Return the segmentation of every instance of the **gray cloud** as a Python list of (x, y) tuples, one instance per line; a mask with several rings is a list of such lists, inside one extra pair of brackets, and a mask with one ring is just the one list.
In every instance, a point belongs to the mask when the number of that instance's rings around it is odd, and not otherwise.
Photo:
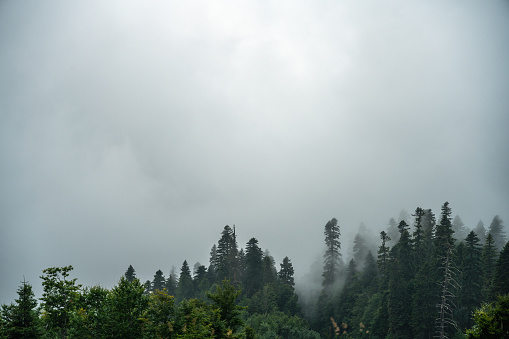
[(73, 264), (81, 283), (112, 286), (130, 263), (142, 279), (150, 279), (159, 267), (168, 274), (172, 265), (180, 267), (182, 260), (208, 262), (208, 252), (225, 224), (236, 224), (241, 246), (253, 236), (279, 260), (288, 254), (301, 277), (322, 247), (323, 225), (335, 216), (343, 227), (344, 245), (363, 221), (376, 232), (403, 208), (411, 212), (416, 206), (438, 210), (446, 199), (470, 228), (481, 218), (488, 225), (495, 213), (509, 221), (508, 137), (509, 45), (506, 3), (400, 2), (373, 3), (341, 2), (192, 2), (43, 2), (0, 2), (0, 156), (2, 267), (0, 302), (12, 301), (22, 276), (39, 286), (38, 276), (45, 267)]

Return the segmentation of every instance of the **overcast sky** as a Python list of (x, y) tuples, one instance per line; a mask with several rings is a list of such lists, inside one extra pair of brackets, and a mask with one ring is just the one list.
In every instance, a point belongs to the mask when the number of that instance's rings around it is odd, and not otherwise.
[(362, 221), (376, 234), (404, 209), (411, 213), (418, 206), (439, 212), (445, 200), (471, 229), (482, 219), (487, 227), (497, 213), (509, 225), (509, 3), (505, 1), (131, 1), (0, 1), (0, 304), (13, 301), (23, 276), (40, 292), (42, 269), (73, 264), (74, 274), (82, 284), (112, 287), (131, 263), (142, 280), (151, 279), (159, 268), (167, 275), (173, 265), (179, 270), (183, 262), (208, 264), (209, 251), (225, 225), (236, 225), (240, 247), (253, 237), (280, 262), (289, 255), (299, 277), (305, 274), (323, 247), (323, 227), (331, 217), (338, 217), (344, 249)]

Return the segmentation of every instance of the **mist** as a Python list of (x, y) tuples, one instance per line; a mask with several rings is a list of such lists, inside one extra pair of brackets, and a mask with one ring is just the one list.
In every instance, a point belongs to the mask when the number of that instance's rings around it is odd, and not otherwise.
[(275, 3), (197, 1), (192, 3), (117, 1), (0, 1), (0, 256), (0, 303), (10, 303), (23, 276), (37, 288), (43, 268), (73, 265), (80, 284), (112, 287), (131, 264), (142, 280), (151, 279), (158, 268), (167, 273), (184, 262), (207, 264), (209, 252), (225, 225), (236, 225), (239, 247), (255, 236), (279, 264), (286, 255), (292, 260), (298, 284), (322, 254), (324, 224), (335, 216), (341, 228), (344, 258), (361, 222), (374, 238), (404, 209), (410, 213), (417, 207), (430, 208), (438, 215), (445, 200), (471, 230), (482, 219), (487, 226), (496, 214), (507, 223), (509, 200), (509, 95), (509, 27), (507, 2), (415, 2), (392, 1), (381, 3), (284, 1)]

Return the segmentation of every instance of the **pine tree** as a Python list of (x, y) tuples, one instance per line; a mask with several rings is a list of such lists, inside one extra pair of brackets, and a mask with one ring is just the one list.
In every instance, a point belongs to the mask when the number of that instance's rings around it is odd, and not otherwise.
[(151, 284), (151, 291), (155, 292), (156, 291), (162, 291), (165, 287), (165, 285), (166, 281), (162, 271), (160, 270), (158, 270), (154, 276), (154, 278)]
[(465, 239), (464, 244), (465, 242), (462, 260), (458, 263), (460, 270), (461, 288), (458, 292), (458, 308), (456, 313), (458, 314), (457, 320), (460, 327), (462, 329), (473, 326), (470, 316), (474, 309), (480, 306), (482, 298), (482, 275), (478, 273), (482, 272), (481, 259), (481, 248), (479, 239), (473, 230), (471, 231)]
[(496, 264), (494, 276), (493, 281), (493, 291), (492, 295), (496, 296), (497, 295), (502, 295), (509, 294), (509, 242), (507, 242), (501, 252), (499, 256)]
[(440, 223), (436, 226), (435, 239), (435, 249), (437, 258), (445, 258), (447, 254), (447, 251), (451, 248), (454, 243), (452, 226), (451, 217), (452, 212), (448, 202), (445, 202), (441, 209), (441, 216)]
[(341, 266), (341, 256), (340, 252), (341, 245), (339, 240), (340, 232), (337, 219), (334, 218), (326, 223), (324, 232), (325, 238), (326, 251), (324, 255), (323, 278), (322, 285), (325, 290), (329, 290), (337, 281), (339, 275), (339, 271)]
[(176, 271), (176, 269), (173, 265), (168, 278), (166, 281), (165, 286), (165, 287), (167, 291), (167, 294), (171, 296), (176, 296), (177, 292), (178, 279)]
[[(392, 240), (390, 238), (385, 231), (381, 231), (380, 236), (382, 243), (378, 251), (378, 265), (380, 274), (382, 278), (382, 281), (387, 281), (387, 275), (388, 271), (389, 259), (390, 248), (386, 245), (388, 241)], [(384, 288), (387, 286), (383, 287)]]
[(249, 297), (261, 289), (263, 285), (263, 273), (262, 258), (263, 256), (262, 251), (258, 245), (258, 240), (255, 238), (251, 238), (246, 245), (246, 251), (245, 260), (246, 270), (244, 276), (244, 293)]
[(283, 260), (283, 261), (280, 265), (280, 270), (278, 274), (279, 280), (282, 284), (285, 284), (293, 287), (295, 285), (294, 280), (294, 269), (290, 259), (286, 256)]
[(217, 267), (216, 265), (218, 261), (217, 260), (217, 248), (215, 244), (214, 244), (211, 249), (210, 253), (209, 266), (207, 271), (208, 279), (211, 285), (215, 283), (216, 283), (217, 279), (216, 274), (217, 276)]
[(127, 281), (132, 282), (136, 277), (135, 271), (132, 265), (129, 265), (129, 266), (124, 275), (126, 277)]
[(482, 290), (483, 300), (491, 301), (490, 295), (490, 291), (492, 287), (493, 278), (495, 270), (497, 255), (492, 235), (488, 233), (485, 243), (483, 247), (481, 259), (482, 269)]
[(505, 233), (503, 230), (503, 223), (501, 219), (497, 214), (493, 219), (491, 223), (489, 228), (489, 232), (493, 237), (495, 247), (499, 253), (502, 249), (506, 243)]
[(276, 282), (277, 280), (277, 270), (275, 266), (275, 260), (270, 254), (268, 250), (265, 250), (263, 255), (262, 262), (263, 280), (263, 284), (271, 284)]
[(230, 226), (226, 225), (223, 230), (216, 250), (216, 259), (215, 266), (217, 269), (217, 275), (216, 279), (220, 281), (224, 279), (228, 279), (234, 284), (238, 283), (240, 276), (238, 258), (238, 249), (236, 239), (235, 229), (230, 228)]
[(375, 259), (370, 250), (368, 252), (364, 260), (365, 264), (364, 265), (364, 269), (362, 275), (362, 283), (364, 288), (371, 294), (375, 292), (377, 287), (377, 281), (378, 271)]
[(193, 298), (194, 294), (194, 288), (192, 279), (190, 269), (186, 260), (185, 259), (182, 265), (179, 279), (177, 287), (177, 301), (181, 301), (184, 299), (189, 299)]
[(0, 311), (0, 315), (3, 325), (0, 331), (0, 337), (5, 338), (40, 338), (38, 311), (36, 309), (37, 305), (37, 301), (34, 296), (31, 285), (23, 280), (22, 284), (17, 291), (19, 298), (15, 300), (15, 304), (7, 305), (2, 305), (2, 310)]
[(392, 262), (390, 267), (391, 273), (389, 280), (388, 310), (389, 314), (389, 334), (397, 338), (412, 338), (411, 318), (412, 312), (412, 289), (413, 269), (411, 260), (413, 258), (411, 241), (406, 222), (402, 220), (398, 226), (400, 233), (400, 238), (398, 242), (391, 251)]

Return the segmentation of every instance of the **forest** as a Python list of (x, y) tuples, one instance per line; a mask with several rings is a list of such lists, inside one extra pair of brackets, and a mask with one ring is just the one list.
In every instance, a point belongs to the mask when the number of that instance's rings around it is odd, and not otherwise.
[(166, 278), (161, 270), (156, 271), (152, 280), (140, 281), (133, 266), (129, 266), (111, 290), (100, 286), (83, 286), (72, 276), (73, 266), (47, 268), (42, 271), (42, 297), (37, 299), (29, 282), (23, 281), (18, 289), (18, 298), (10, 304), (0, 306), (0, 338), (290, 338), (294, 339), (333, 338), (509, 338), (509, 244), (506, 240), (503, 223), (499, 216), (494, 217), (487, 230), (481, 221), (474, 230), (467, 229), (458, 216), (453, 218), (450, 204), (445, 201), (437, 218), (432, 210), (418, 207), (408, 220), (390, 220), (388, 228), (375, 237), (361, 226), (353, 241), (351, 255), (344, 261), (341, 245), (341, 223), (334, 217), (324, 225), (324, 248), (321, 275), (314, 278), (322, 283), (319, 293), (306, 293), (305, 289), (296, 290), (292, 260), (286, 256), (278, 265), (268, 251), (263, 251), (256, 238), (252, 238), (241, 248), (237, 242), (236, 227), (224, 226), (217, 243), (212, 245), (208, 266), (197, 264), (191, 268), (186, 259), (178, 272), (174, 268)]

